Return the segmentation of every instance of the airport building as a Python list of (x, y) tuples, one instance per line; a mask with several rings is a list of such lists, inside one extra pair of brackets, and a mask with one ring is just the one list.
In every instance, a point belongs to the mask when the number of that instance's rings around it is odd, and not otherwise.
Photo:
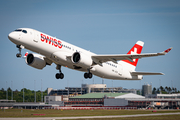
[(107, 88), (106, 84), (82, 84), (81, 87), (65, 87), (65, 89), (61, 89), (57, 90), (58, 89), (48, 88), (47, 92), (48, 90), (48, 96), (54, 96), (65, 95), (69, 95), (71, 98), (71, 96), (82, 95), (89, 93), (102, 93), (104, 92), (109, 93), (113, 92), (118, 93), (132, 93), (136, 94), (137, 92), (137, 90), (135, 89), (124, 89), (121, 87), (113, 87)]
[(62, 103), (58, 101), (63, 101), (67, 103), (67, 101), (70, 101), (68, 100), (74, 97), (78, 97), (79, 95), (79, 97), (86, 94), (93, 93), (101, 94), (106, 93), (106, 94), (108, 93), (112, 94), (113, 93), (132, 93), (136, 94), (136, 91), (138, 90), (132, 89), (124, 89), (121, 87), (115, 87), (107, 88), (106, 84), (82, 84), (81, 87), (65, 87), (65, 89), (61, 89), (57, 90), (58, 89), (48, 88), (47, 91), (47, 95), (49, 95), (44, 97), (44, 102), (46, 103), (53, 104), (51, 103), (56, 103), (60, 105), (61, 106), (63, 105), (58, 103)]
[[(152, 95), (152, 86), (147, 84), (142, 86), (142, 94), (145, 96), (137, 95), (136, 92), (138, 90), (130, 89), (124, 89), (121, 87), (107, 88), (106, 84), (89, 84), (91, 85), (86, 84), (82, 84), (81, 88), (71, 87), (67, 87), (63, 90), (54, 90), (51, 88), (48, 89), (48, 95), (50, 96), (46, 96), (45, 101), (47, 103), (53, 104), (51, 103), (54, 103), (49, 99), (51, 99), (56, 96), (61, 96), (61, 101), (63, 101), (63, 104), (59, 104), (60, 106), (77, 107), (83, 106), (96, 107), (102, 107), (106, 106), (106, 107), (110, 106), (117, 107), (122, 107), (126, 106), (126, 107), (147, 108), (176, 108), (180, 106), (180, 94), (172, 95), (174, 94), (160, 94)], [(50, 100), (49, 102), (46, 99)]]
[(152, 85), (146, 84), (148, 85), (143, 85), (142, 88), (142, 95), (144, 96), (150, 94), (152, 94)]
[[(128, 105), (123, 103), (125, 102), (118, 102), (118, 103), (114, 101), (116, 97), (117, 98), (130, 98), (128, 97), (133, 98), (145, 98), (145, 97), (132, 93), (89, 93), (84, 95), (78, 96), (77, 96), (69, 98), (69, 101), (64, 103), (65, 106), (74, 106), (72, 107), (77, 106), (126, 106)], [(116, 103), (118, 104), (115, 104)]]
[(0, 109), (8, 109), (13, 107), (13, 104), (17, 103), (16, 102), (16, 100), (10, 100), (2, 99), (4, 100), (0, 100)]
[[(81, 106), (84, 104), (86, 104), (88, 106), (103, 106), (103, 95), (107, 94), (109, 95), (127, 93), (136, 93), (136, 90), (134, 89), (124, 89), (121, 87), (116, 87), (108, 88), (106, 84), (82, 84), (81, 87), (65, 87), (65, 89), (61, 89), (57, 90), (52, 88), (48, 88), (47, 91), (48, 96), (45, 96), (44, 98), (44, 102), (47, 104), (57, 104), (60, 106)], [(83, 102), (83, 104), (80, 103), (79, 100), (76, 102), (71, 102), (74, 101), (74, 98), (80, 98), (84, 96), (85, 94), (86, 98), (86, 99), (83, 100), (87, 102)], [(93, 101), (93, 105), (92, 102), (88, 103), (88, 101)], [(77, 105), (73, 104), (75, 103), (79, 103)], [(93, 95), (96, 98), (92, 98)]]
[(48, 107), (51, 108), (56, 108), (60, 106), (56, 104), (52, 104), (38, 103), (28, 103), (24, 102), (26, 103), (17, 103), (13, 104), (13, 108), (20, 109), (43, 109)]
[(79, 87), (65, 87), (65, 89), (57, 90), (51, 89), (53, 88), (48, 88), (47, 93), (48, 91), (48, 96), (44, 96), (44, 103), (16, 103), (16, 101), (6, 100), (2, 100), (0, 101), (0, 105), (1, 109), (3, 109), (8, 106), (10, 107), (8, 108), (14, 108), (35, 109), (42, 109), (51, 108), (70, 107), (68, 108), (75, 107), (118, 107), (123, 109), (124, 108), (129, 108), (133, 107), (133, 109), (144, 108), (148, 108), (163, 109), (168, 108), (170, 109), (175, 108), (175, 109), (180, 107), (180, 94), (151, 94), (152, 92), (152, 86), (150, 85), (143, 85), (142, 89), (143, 87), (142, 93), (146, 96), (137, 95), (136, 92), (138, 90), (132, 89), (124, 89), (121, 87), (115, 87), (109, 88), (104, 84), (82, 84), (82, 86), (78, 88)]
[[(176, 97), (178, 98), (169, 99), (171, 98), (147, 98), (143, 96), (132, 93), (89, 93), (87, 94), (73, 97), (69, 98), (69, 101), (65, 102), (64, 101), (64, 106), (69, 106), (73, 107), (80, 106), (93, 106), (100, 107), (98, 106), (105, 107), (136, 107), (137, 109), (140, 108), (145, 108), (164, 109), (176, 109), (180, 107), (180, 98)], [(176, 95), (179, 96), (179, 95), (180, 94)], [(174, 96), (173, 94), (172, 96)]]
[(163, 99), (180, 99), (180, 94), (148, 94), (147, 93), (146, 98), (150, 98)]

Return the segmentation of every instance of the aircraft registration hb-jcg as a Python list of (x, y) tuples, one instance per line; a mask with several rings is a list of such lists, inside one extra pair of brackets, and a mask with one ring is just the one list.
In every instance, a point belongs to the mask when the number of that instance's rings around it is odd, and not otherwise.
[(138, 41), (130, 50), (127, 54), (107, 55), (98, 55), (89, 51), (83, 49), (51, 36), (33, 29), (27, 28), (19, 28), (9, 34), (8, 37), (12, 42), (16, 44), (17, 48), (19, 49), (19, 53), (15, 55), (21, 58), (21, 49), (25, 48), (39, 54), (29, 53), (25, 53), (25, 60), (28, 65), (37, 69), (43, 69), (46, 65), (50, 65), (54, 62), (57, 66), (56, 68), (60, 72), (55, 75), (57, 79), (63, 79), (64, 75), (61, 70), (61, 66), (64, 66), (73, 69), (85, 72), (84, 77), (87, 78), (92, 78), (93, 74), (102, 78), (117, 80), (141, 80), (143, 77), (143, 75), (163, 75), (163, 73), (138, 72), (135, 71), (136, 66), (139, 58), (157, 56), (164, 55), (169, 52), (172, 48), (167, 49), (163, 52), (157, 53), (141, 54), (142, 49), (144, 44), (142, 41)]

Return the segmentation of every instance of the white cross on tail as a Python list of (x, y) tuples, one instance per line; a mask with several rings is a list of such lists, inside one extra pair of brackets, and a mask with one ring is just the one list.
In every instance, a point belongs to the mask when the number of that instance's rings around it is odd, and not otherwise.
[[(131, 54), (137, 54), (137, 48), (134, 48), (134, 51), (131, 51)], [(132, 60), (135, 62), (135, 59)]]

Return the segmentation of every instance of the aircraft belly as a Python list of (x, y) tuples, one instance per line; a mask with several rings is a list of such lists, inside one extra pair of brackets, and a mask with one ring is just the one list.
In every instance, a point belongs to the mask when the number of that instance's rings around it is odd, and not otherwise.
[(95, 69), (95, 71), (90, 71), (95, 75), (103, 78), (110, 79), (120, 79), (121, 78), (119, 74), (118, 76), (118, 72), (115, 72), (117, 71), (111, 68), (113, 67), (109, 67), (105, 65), (103, 67), (98, 65), (96, 65), (92, 67), (96, 68)]

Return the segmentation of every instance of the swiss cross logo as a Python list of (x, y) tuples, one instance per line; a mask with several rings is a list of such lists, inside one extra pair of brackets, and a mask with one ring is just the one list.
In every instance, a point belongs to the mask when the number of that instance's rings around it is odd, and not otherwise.
[[(137, 54), (137, 48), (134, 47), (134, 51), (131, 51), (131, 54)], [(133, 59), (134, 63), (136, 59)]]
[[(141, 45), (135, 44), (127, 54), (133, 54), (131, 55), (136, 54), (140, 54), (142, 50), (143, 47)], [(138, 59), (133, 59), (133, 62), (132, 62), (128, 60), (123, 60), (123, 61), (128, 63), (134, 66), (136, 66), (138, 61)], [(131, 59), (131, 58), (130, 57), (130, 59)]]

